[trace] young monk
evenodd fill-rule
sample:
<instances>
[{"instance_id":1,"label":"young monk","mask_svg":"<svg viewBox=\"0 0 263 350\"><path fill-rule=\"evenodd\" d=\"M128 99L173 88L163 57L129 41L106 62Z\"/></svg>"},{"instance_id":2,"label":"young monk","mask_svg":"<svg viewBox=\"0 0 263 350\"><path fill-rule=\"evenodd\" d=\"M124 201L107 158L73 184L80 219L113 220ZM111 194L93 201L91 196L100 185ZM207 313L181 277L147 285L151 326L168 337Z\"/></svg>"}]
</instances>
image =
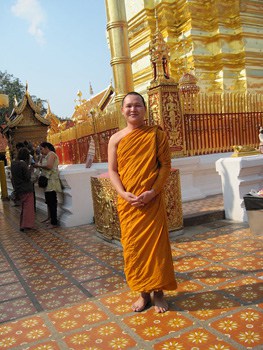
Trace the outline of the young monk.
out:
<instances>
[{"instance_id":1,"label":"young monk","mask_svg":"<svg viewBox=\"0 0 263 350\"><path fill-rule=\"evenodd\" d=\"M135 92L130 92L124 98L122 104L122 113L127 122L127 126L112 136L109 142L108 151L108 157L109 175L112 183L118 194L118 211L121 229L121 238L124 256L126 280L131 289L140 292L140 298L133 304L132 309L137 312L144 310L147 305L151 300L151 292L153 296L153 302L156 312L161 313L168 311L168 305L164 297L163 290L175 290L177 286L174 274L164 199L162 193L165 182L170 173L171 161L168 142L165 132L158 126L144 126L144 119L146 108L145 102L142 96Z\"/></svg>"}]
</instances>

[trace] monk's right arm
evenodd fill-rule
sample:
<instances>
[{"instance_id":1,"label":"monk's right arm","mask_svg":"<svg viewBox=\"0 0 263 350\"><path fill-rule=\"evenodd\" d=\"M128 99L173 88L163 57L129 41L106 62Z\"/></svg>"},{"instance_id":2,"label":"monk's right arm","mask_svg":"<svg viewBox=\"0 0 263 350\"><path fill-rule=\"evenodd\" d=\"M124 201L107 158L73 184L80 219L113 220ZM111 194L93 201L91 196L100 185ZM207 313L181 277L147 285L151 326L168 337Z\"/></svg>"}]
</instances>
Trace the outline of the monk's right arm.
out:
<instances>
[{"instance_id":1,"label":"monk's right arm","mask_svg":"<svg viewBox=\"0 0 263 350\"><path fill-rule=\"evenodd\" d=\"M125 190L119 176L118 172L117 153L117 143L114 137L111 137L109 141L108 148L108 166L109 176L112 184L115 189L120 196L123 196Z\"/></svg>"}]
</instances>

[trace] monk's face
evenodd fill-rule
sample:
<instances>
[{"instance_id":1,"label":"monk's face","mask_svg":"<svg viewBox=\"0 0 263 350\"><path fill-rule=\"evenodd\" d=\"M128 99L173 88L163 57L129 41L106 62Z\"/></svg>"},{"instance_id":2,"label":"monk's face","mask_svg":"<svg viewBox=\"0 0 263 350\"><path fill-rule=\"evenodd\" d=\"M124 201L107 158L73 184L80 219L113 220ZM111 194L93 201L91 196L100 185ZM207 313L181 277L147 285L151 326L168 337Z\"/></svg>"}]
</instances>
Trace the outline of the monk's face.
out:
<instances>
[{"instance_id":1,"label":"monk's face","mask_svg":"<svg viewBox=\"0 0 263 350\"><path fill-rule=\"evenodd\" d=\"M146 109L142 100L140 96L134 95L127 95L124 100L123 102L122 113L126 120L128 125L129 124L135 126L140 126L144 124L144 118L146 111Z\"/></svg>"}]
</instances>

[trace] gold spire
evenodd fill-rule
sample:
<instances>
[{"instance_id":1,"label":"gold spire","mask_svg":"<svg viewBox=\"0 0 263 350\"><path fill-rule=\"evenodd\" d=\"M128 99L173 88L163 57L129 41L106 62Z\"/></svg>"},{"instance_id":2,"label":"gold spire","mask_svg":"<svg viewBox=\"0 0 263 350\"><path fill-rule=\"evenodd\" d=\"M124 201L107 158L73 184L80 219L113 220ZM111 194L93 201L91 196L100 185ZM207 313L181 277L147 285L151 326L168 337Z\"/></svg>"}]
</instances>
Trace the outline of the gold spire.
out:
<instances>
[{"instance_id":1,"label":"gold spire","mask_svg":"<svg viewBox=\"0 0 263 350\"><path fill-rule=\"evenodd\" d=\"M28 82L26 80L26 93L25 93L27 96L28 92Z\"/></svg>"},{"instance_id":2,"label":"gold spire","mask_svg":"<svg viewBox=\"0 0 263 350\"><path fill-rule=\"evenodd\" d=\"M89 91L90 95L93 95L94 94L93 89L90 81L89 83Z\"/></svg>"},{"instance_id":3,"label":"gold spire","mask_svg":"<svg viewBox=\"0 0 263 350\"><path fill-rule=\"evenodd\" d=\"M162 34L159 29L158 24L158 18L157 13L155 8L155 14L154 16L156 20L156 27L155 32L149 45L150 57L153 69L153 79L150 84L156 83L167 82L167 80L171 80L169 72L169 49L166 42L165 42Z\"/></svg>"}]
</instances>

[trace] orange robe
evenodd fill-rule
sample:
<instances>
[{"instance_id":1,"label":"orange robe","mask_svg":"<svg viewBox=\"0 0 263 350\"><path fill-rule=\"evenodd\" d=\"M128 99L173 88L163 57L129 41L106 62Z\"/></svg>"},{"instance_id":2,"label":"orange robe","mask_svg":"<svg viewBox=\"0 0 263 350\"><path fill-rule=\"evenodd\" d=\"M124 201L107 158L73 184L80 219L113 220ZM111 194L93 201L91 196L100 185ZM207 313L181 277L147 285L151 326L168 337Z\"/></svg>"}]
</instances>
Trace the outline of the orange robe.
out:
<instances>
[{"instance_id":1,"label":"orange robe","mask_svg":"<svg viewBox=\"0 0 263 350\"><path fill-rule=\"evenodd\" d=\"M130 192L138 196L144 191L154 189L156 193L156 197L143 207L139 208L132 206L118 195L118 211L121 229L121 239L124 253L125 271L126 279L128 284L132 290L143 292L150 292L154 290L173 290L177 288L174 271L168 232L166 209L162 191L166 180L170 173L171 161L168 143L165 132L156 126L143 126L134 130L123 138L119 143L117 151L118 169L119 176L126 191Z\"/></svg>"}]
</instances>

